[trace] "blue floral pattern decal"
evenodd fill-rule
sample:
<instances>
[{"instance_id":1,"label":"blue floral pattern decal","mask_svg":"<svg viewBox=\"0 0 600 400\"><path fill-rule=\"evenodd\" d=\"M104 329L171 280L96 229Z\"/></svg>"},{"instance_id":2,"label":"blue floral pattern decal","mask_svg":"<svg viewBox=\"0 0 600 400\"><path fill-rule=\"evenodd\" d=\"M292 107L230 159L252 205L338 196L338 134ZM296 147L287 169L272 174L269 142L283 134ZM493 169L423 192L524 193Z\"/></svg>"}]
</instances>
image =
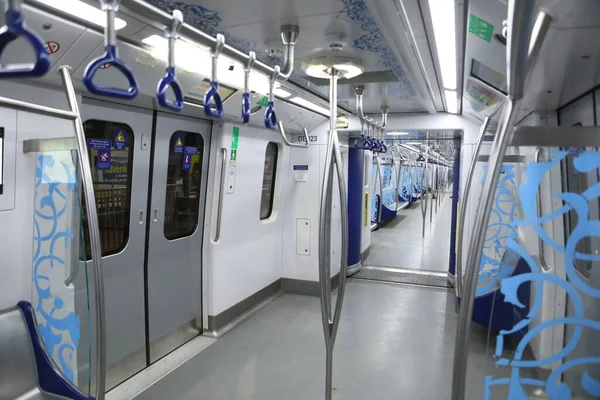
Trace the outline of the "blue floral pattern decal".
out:
<instances>
[{"instance_id":1,"label":"blue floral pattern decal","mask_svg":"<svg viewBox=\"0 0 600 400\"><path fill-rule=\"evenodd\" d=\"M401 200L407 202L412 201L412 191L410 187L410 183L412 171L413 167L405 166L404 165L400 167L400 177L401 181L398 188L399 196Z\"/></svg>"},{"instance_id":2,"label":"blue floral pattern decal","mask_svg":"<svg viewBox=\"0 0 600 400\"><path fill-rule=\"evenodd\" d=\"M75 166L69 153L66 158L63 151L63 156L53 156L51 152L37 156L35 189L33 271L33 285L34 291L32 304L36 313L39 333L42 338L48 354L56 363L67 378L75 385L76 359L76 352L80 336L80 319L73 311L73 305L65 295L65 270L70 262L78 262L77 258L69 260L74 233L70 231L71 219L80 217L73 214L73 202L77 195L75 172Z\"/></svg>"},{"instance_id":3,"label":"blue floral pattern decal","mask_svg":"<svg viewBox=\"0 0 600 400\"><path fill-rule=\"evenodd\" d=\"M577 251L579 243L583 240L600 237L600 221L590 218L590 203L600 198L600 183L593 184L581 193L562 192L553 195L560 200L564 203L558 210L538 217L537 202L538 190L544 176L554 167L560 167L560 162L569 156L570 151L552 151L548 161L528 163L525 173L525 181L519 185L519 196L522 219L515 218L511 223L512 228L506 245L507 249L525 260L529 265L531 272L503 278L499 286L506 301L516 307L525 308L516 295L520 285L529 283L535 287L534 295L528 315L508 330L501 330L497 337L495 353L497 366L510 368L510 378L495 378L491 376L486 377L484 399L491 399L491 393L495 386L507 386L510 400L529 400L525 390L526 386L543 388L550 399L568 400L580 395L584 398L600 398L600 381L597 376L600 359L597 354L589 354L589 349L581 346L580 339L586 334L588 345L590 339L600 335L600 322L585 313L593 310L584 308L584 302L597 302L600 298L600 288L593 286L579 274L575 267L575 260L600 261L600 255L594 252L584 253ZM564 256L566 280L552 273L544 273L537 261L517 240L515 229L525 226L532 228L543 242ZM525 350L532 340L544 330L558 325L570 326L571 334L566 336L564 347L559 351L544 359L532 360L523 359ZM570 311L569 316L544 321L534 326L529 326L542 307L544 284L555 285L567 294ZM542 223L558 218L571 211L577 214L576 225L566 237L564 246L545 233ZM597 174L600 167L600 151L586 151L573 155L573 167L581 174ZM562 361L561 365L552 369L546 381L522 377L521 370L547 366ZM505 337L523 329L528 328L510 359L504 355ZM570 387L562 378L565 372L577 377L577 381Z\"/></svg>"}]
</instances>

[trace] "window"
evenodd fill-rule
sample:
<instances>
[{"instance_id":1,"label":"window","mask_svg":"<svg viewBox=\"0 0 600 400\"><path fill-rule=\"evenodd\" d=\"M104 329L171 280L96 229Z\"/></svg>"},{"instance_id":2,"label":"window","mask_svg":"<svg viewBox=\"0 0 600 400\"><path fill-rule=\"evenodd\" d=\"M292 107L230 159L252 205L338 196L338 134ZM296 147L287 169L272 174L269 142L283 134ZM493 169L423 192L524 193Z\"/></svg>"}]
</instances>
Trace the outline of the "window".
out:
<instances>
[{"instance_id":1,"label":"window","mask_svg":"<svg viewBox=\"0 0 600 400\"><path fill-rule=\"evenodd\" d=\"M130 210L133 160L134 136L132 129L126 124L97 120L89 120L84 123L84 129L87 142L89 161L91 166L99 225L102 252L102 256L116 254L124 249L129 239ZM86 217L88 213L84 213L84 228L87 259L91 257L89 234ZM85 201L82 200L82 208L85 208Z\"/></svg>"},{"instance_id":2,"label":"window","mask_svg":"<svg viewBox=\"0 0 600 400\"><path fill-rule=\"evenodd\" d=\"M176 131L170 139L166 190L164 224L164 234L168 241L192 235L196 230L198 222L204 143L201 135L196 133Z\"/></svg>"},{"instance_id":3,"label":"window","mask_svg":"<svg viewBox=\"0 0 600 400\"><path fill-rule=\"evenodd\" d=\"M277 164L278 150L278 144L271 142L269 142L266 149L263 177L262 190L260 209L260 220L269 219L272 214Z\"/></svg>"},{"instance_id":4,"label":"window","mask_svg":"<svg viewBox=\"0 0 600 400\"><path fill-rule=\"evenodd\" d=\"M506 77L502 74L496 71L484 64L480 62L473 58L471 68L471 75L489 85L500 92L506 95L507 93L507 88Z\"/></svg>"}]
</instances>

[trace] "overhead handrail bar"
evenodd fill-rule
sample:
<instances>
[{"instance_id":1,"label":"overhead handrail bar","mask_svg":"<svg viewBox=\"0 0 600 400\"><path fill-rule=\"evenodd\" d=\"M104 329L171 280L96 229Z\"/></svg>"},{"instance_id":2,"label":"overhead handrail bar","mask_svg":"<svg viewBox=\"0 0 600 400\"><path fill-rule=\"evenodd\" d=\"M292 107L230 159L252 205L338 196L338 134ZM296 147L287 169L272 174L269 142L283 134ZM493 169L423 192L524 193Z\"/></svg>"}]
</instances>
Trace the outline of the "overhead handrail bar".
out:
<instances>
[{"instance_id":1,"label":"overhead handrail bar","mask_svg":"<svg viewBox=\"0 0 600 400\"><path fill-rule=\"evenodd\" d=\"M510 0L508 10L507 70L508 102L490 153L489 167L485 177L481 200L478 205L475 223L471 238L466 265L471 266L465 275L464 289L458 321L456 339L452 385L452 400L463 400L465 396L466 375L468 356L468 345L470 334L470 320L473 310L476 285L480 262L495 191L500 175L501 163L514 132L514 126L517 121L521 101L524 95L525 85L538 57L544 39L552 19L547 13L539 12L536 24L537 30L533 36L533 19L536 6L534 2L523 0Z\"/></svg>"},{"instance_id":2,"label":"overhead handrail bar","mask_svg":"<svg viewBox=\"0 0 600 400\"><path fill-rule=\"evenodd\" d=\"M337 87L338 71L332 68L330 72L330 107L331 111L330 126L320 204L319 229L319 272L321 311L326 348L326 371L325 400L331 400L332 396L333 361L333 351L338 328L340 322L345 290L347 262L348 239L347 202L343 163L336 127L337 113ZM333 176L333 164L336 168L339 188L341 223L341 261L339 277L339 284L335 310L332 314L331 305L331 240Z\"/></svg>"},{"instance_id":3,"label":"overhead handrail bar","mask_svg":"<svg viewBox=\"0 0 600 400\"><path fill-rule=\"evenodd\" d=\"M33 49L35 56L35 62L24 64L14 64L0 65L0 78L25 77L31 76L36 77L43 76L50 70L51 64L50 55L44 43L44 40L34 31L27 27L22 11L22 0L7 0L5 8L5 25L0 30L0 56L9 43L20 37L25 39Z\"/></svg>"},{"instance_id":4,"label":"overhead handrail bar","mask_svg":"<svg viewBox=\"0 0 600 400\"><path fill-rule=\"evenodd\" d=\"M226 178L227 158L227 148L221 148L221 157L222 155L221 164L221 173L219 187L217 211L217 218L215 231L214 242L218 242L220 240L222 212L224 191Z\"/></svg>"},{"instance_id":5,"label":"overhead handrail bar","mask_svg":"<svg viewBox=\"0 0 600 400\"><path fill-rule=\"evenodd\" d=\"M265 127L270 129L274 128L277 124L277 118L274 106L274 87L277 77L280 73L280 67L276 66L272 75L269 80L269 97L268 106L265 112L264 123Z\"/></svg>"},{"instance_id":6,"label":"overhead handrail bar","mask_svg":"<svg viewBox=\"0 0 600 400\"><path fill-rule=\"evenodd\" d=\"M466 215L473 175L482 146L484 138L488 129L490 122L503 107L503 103L502 103L491 113L485 117L478 136L473 156L467 174L462 199L459 195L459 204L458 223L457 230L458 234L456 247L455 264L455 297L459 299L462 295L462 281L463 277L462 266L462 253L464 233L464 228L466 220Z\"/></svg>"},{"instance_id":7,"label":"overhead handrail bar","mask_svg":"<svg viewBox=\"0 0 600 400\"><path fill-rule=\"evenodd\" d=\"M253 66L256 61L256 53L250 50L248 60L244 68L244 92L242 95L242 120L244 124L248 124L250 120L251 102L251 95L249 87L249 80L251 70Z\"/></svg>"},{"instance_id":8,"label":"overhead handrail bar","mask_svg":"<svg viewBox=\"0 0 600 400\"><path fill-rule=\"evenodd\" d=\"M115 97L127 99L132 99L136 97L139 91L138 83L132 71L118 56L117 38L115 28L115 17L120 5L120 0L99 0L102 9L105 13L107 22L104 30L105 42L105 53L101 56L91 61L85 69L83 76L83 81L88 90L93 93L98 95ZM100 68L108 64L113 66L123 74L128 82L129 88L125 90L112 87L101 87L96 85L93 81L95 75Z\"/></svg>"},{"instance_id":9,"label":"overhead handrail bar","mask_svg":"<svg viewBox=\"0 0 600 400\"><path fill-rule=\"evenodd\" d=\"M307 128L303 128L304 138L306 144L298 143L292 143L287 139L283 125L283 121L279 121L278 123L279 131L281 135L282 139L286 145L286 146L293 147L307 148L310 146L309 137L308 133Z\"/></svg>"},{"instance_id":10,"label":"overhead handrail bar","mask_svg":"<svg viewBox=\"0 0 600 400\"><path fill-rule=\"evenodd\" d=\"M219 84L217 79L218 61L219 56L225 43L225 37L221 34L217 34L215 44L210 53L212 64L212 72L210 88L206 93L203 101L205 114L210 117L221 119L223 116L223 105L219 90ZM212 101L214 101L215 110L212 109L211 104Z\"/></svg>"},{"instance_id":11,"label":"overhead handrail bar","mask_svg":"<svg viewBox=\"0 0 600 400\"><path fill-rule=\"evenodd\" d=\"M169 30L166 31L166 37L168 41L168 58L166 70L166 74L159 82L157 88L157 97L159 104L163 107L171 109L175 111L181 111L184 106L184 97L182 88L177 79L176 75L175 52L177 36L183 22L183 14L178 10L173 10L173 22ZM169 87L172 88L175 97L175 101L173 102L167 99L167 91Z\"/></svg>"}]
</instances>

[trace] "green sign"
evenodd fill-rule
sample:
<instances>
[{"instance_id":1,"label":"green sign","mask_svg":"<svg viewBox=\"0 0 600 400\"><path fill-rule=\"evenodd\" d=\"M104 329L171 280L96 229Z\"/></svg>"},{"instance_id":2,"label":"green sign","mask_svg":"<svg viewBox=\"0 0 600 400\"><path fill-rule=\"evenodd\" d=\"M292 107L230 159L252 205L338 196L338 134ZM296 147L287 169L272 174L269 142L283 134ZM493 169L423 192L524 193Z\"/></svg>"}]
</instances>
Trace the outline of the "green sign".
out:
<instances>
[{"instance_id":1,"label":"green sign","mask_svg":"<svg viewBox=\"0 0 600 400\"><path fill-rule=\"evenodd\" d=\"M488 42L491 42L494 30L494 26L488 22L470 13L469 20L469 32L474 34L479 37Z\"/></svg>"},{"instance_id":2,"label":"green sign","mask_svg":"<svg viewBox=\"0 0 600 400\"><path fill-rule=\"evenodd\" d=\"M268 96L264 96L256 103L261 106L266 107L268 106L269 99Z\"/></svg>"},{"instance_id":3,"label":"green sign","mask_svg":"<svg viewBox=\"0 0 600 400\"><path fill-rule=\"evenodd\" d=\"M239 127L234 126L233 129L231 147L231 152L230 161L236 161L237 159L238 140L239 138Z\"/></svg>"}]
</instances>

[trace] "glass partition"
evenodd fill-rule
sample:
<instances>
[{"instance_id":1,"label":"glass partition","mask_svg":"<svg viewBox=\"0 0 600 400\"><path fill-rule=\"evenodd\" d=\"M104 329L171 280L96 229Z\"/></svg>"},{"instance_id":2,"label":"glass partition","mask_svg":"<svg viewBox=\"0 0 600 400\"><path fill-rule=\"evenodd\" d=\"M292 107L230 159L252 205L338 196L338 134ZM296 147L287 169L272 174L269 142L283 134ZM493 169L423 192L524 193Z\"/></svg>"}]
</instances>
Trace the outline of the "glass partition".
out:
<instances>
[{"instance_id":1,"label":"glass partition","mask_svg":"<svg viewBox=\"0 0 600 400\"><path fill-rule=\"evenodd\" d=\"M82 214L80 173L77 162L77 151L45 151L35 153L36 166L35 181L33 227L33 287L31 300L36 317L38 331L47 352L65 378L86 394L90 393L89 385L91 370L88 365L92 349L91 345L88 280L87 261L79 261L79 251L86 248L83 242L82 228L85 216Z\"/></svg>"}]
</instances>

